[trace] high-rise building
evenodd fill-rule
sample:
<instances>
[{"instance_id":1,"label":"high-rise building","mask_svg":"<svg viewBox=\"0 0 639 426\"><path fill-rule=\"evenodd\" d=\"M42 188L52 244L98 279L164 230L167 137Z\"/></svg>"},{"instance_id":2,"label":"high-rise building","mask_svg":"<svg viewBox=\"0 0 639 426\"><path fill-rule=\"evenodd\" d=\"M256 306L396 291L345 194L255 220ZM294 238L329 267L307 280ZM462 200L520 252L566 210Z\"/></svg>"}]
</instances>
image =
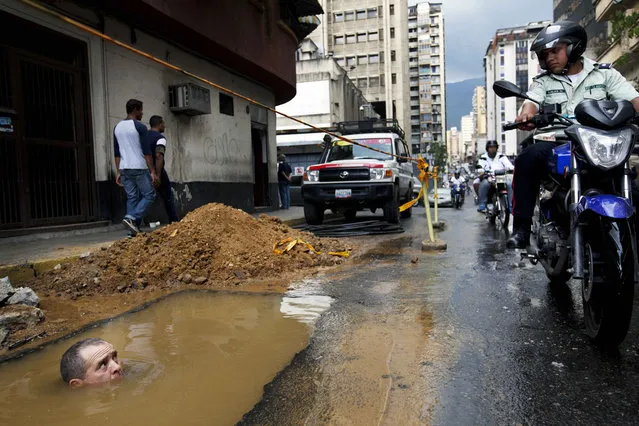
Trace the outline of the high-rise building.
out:
<instances>
[{"instance_id":1,"label":"high-rise building","mask_svg":"<svg viewBox=\"0 0 639 426\"><path fill-rule=\"evenodd\" d=\"M608 44L607 38L608 32L608 22L598 22L596 18L596 11L595 3L613 3L618 4L623 2L618 0L590 1L562 0L554 0L553 5L553 20L558 21L569 20L581 24L585 29L588 36L588 43L585 55L594 60L605 51Z\"/></svg>"},{"instance_id":2,"label":"high-rise building","mask_svg":"<svg viewBox=\"0 0 639 426\"><path fill-rule=\"evenodd\" d=\"M320 49L321 54L333 57L347 72L350 79L354 81L381 118L396 118L406 133L410 135L410 112L409 75L407 71L408 57L408 11L407 0L379 0L373 4L367 0L321 0L320 2L325 13L321 24L310 36Z\"/></svg>"},{"instance_id":3,"label":"high-rise building","mask_svg":"<svg viewBox=\"0 0 639 426\"><path fill-rule=\"evenodd\" d=\"M444 143L445 115L445 57L444 20L442 8L442 3L424 2L408 8L409 71L410 85L411 141L413 152L425 152L429 143Z\"/></svg>"},{"instance_id":4,"label":"high-rise building","mask_svg":"<svg viewBox=\"0 0 639 426\"><path fill-rule=\"evenodd\" d=\"M482 154L487 138L486 139L487 127L486 100L486 88L483 86L477 86L474 90L472 102L473 110L473 138L475 146L475 155L478 156Z\"/></svg>"},{"instance_id":5,"label":"high-rise building","mask_svg":"<svg viewBox=\"0 0 639 426\"><path fill-rule=\"evenodd\" d=\"M445 132L448 157L450 163L452 164L458 162L460 158L460 136L457 127L453 127Z\"/></svg>"},{"instance_id":6,"label":"high-rise building","mask_svg":"<svg viewBox=\"0 0 639 426\"><path fill-rule=\"evenodd\" d=\"M500 80L506 80L514 83L522 89L527 90L533 78L542 72L535 54L529 50L530 45L538 33L551 22L549 21L540 21L517 27L499 29L489 44L484 60L484 65L488 92L486 98L487 128L487 139L499 141L501 151L511 157L518 153L518 144L527 136L525 132L515 131L503 132L501 127L503 123L514 121L523 101L518 98L512 98L502 99L496 96L492 88L494 82Z\"/></svg>"},{"instance_id":7,"label":"high-rise building","mask_svg":"<svg viewBox=\"0 0 639 426\"><path fill-rule=\"evenodd\" d=\"M460 159L462 162L466 162L466 160L474 155L475 148L475 144L473 142L473 138L474 118L472 113L468 115L462 116L461 121L461 133L459 143L460 155Z\"/></svg>"}]
</instances>

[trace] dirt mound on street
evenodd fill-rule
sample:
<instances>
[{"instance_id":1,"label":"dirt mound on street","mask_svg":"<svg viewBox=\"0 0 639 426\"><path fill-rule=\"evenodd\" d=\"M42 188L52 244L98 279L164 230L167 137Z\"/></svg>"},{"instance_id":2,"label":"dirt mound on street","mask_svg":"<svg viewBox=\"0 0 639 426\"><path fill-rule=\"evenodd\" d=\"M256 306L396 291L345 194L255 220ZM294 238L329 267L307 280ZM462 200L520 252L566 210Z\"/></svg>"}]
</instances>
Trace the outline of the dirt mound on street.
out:
<instances>
[{"instance_id":1,"label":"dirt mound on street","mask_svg":"<svg viewBox=\"0 0 639 426\"><path fill-rule=\"evenodd\" d=\"M238 285L249 278L268 279L283 273L318 266L329 266L343 262L342 258L326 254L330 251L341 251L346 249L344 241L316 237L312 234L298 231L282 224L280 219L262 215L257 219L240 210L216 203L211 203L191 212L181 221L133 238L116 242L111 247L89 255L43 275L30 284L35 291L46 296L69 297L73 299L88 295L119 293L196 284L214 288ZM281 255L273 253L273 244L288 237L301 238L323 254L312 253L306 245L298 244L289 252Z\"/></svg>"}]
</instances>

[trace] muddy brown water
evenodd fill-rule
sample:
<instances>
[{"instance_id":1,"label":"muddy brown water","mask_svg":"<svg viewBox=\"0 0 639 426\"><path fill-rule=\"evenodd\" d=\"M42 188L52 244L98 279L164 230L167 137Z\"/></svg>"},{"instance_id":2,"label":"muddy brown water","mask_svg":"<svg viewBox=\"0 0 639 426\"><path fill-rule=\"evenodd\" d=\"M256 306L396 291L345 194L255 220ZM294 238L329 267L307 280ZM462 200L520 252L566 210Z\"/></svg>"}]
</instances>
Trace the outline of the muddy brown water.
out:
<instances>
[{"instance_id":1,"label":"muddy brown water","mask_svg":"<svg viewBox=\"0 0 639 426\"><path fill-rule=\"evenodd\" d=\"M139 312L121 317L104 325L16 360L0 364L0 424L25 425L99 425L144 424L162 425L215 424L234 424L260 400L264 385L271 381L309 341L313 322L330 304L330 299L322 296L308 299L297 293L293 297L204 293L186 293L167 298ZM125 378L119 383L71 390L62 382L59 372L59 360L66 349L73 343L85 337L100 337L114 344L125 369Z\"/></svg>"}]
</instances>

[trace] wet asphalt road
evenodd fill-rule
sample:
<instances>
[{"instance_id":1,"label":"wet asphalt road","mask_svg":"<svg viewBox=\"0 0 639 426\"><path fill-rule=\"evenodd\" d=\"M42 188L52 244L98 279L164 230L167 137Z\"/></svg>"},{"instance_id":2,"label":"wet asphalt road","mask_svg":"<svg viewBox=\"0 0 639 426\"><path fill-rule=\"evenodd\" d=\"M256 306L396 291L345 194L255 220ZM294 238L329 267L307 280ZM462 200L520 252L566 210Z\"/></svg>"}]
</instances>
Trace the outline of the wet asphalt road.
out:
<instances>
[{"instance_id":1,"label":"wet asphalt road","mask_svg":"<svg viewBox=\"0 0 639 426\"><path fill-rule=\"evenodd\" d=\"M505 247L505 232L494 230L468 203L461 212L442 208L440 215L450 226L439 235L448 243L448 250L441 254L423 254L419 247L425 236L423 210L416 210L413 219L404 220L405 234L375 237L376 245L352 266L326 276L309 290L335 297L334 305L319 319L309 346L265 388L263 400L243 418L242 424L538 424L639 424L639 304L635 302L635 315L627 338L617 351L605 352L593 345L584 333L579 282L571 281L567 287L550 287L540 266L527 265Z\"/></svg>"}]
</instances>

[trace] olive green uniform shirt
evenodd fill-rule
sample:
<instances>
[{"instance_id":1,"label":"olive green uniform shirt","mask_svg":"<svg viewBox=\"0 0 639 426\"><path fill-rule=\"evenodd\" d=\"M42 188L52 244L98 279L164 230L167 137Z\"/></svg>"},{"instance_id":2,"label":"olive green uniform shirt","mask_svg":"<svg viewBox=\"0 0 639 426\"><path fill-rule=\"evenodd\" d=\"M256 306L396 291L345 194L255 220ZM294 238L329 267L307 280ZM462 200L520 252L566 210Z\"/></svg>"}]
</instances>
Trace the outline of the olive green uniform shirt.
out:
<instances>
[{"instance_id":1,"label":"olive green uniform shirt","mask_svg":"<svg viewBox=\"0 0 639 426\"><path fill-rule=\"evenodd\" d=\"M569 77L562 75L556 75L549 72L545 72L533 78L533 82L530 86L527 95L532 99L540 103L555 104L561 104L561 112L566 115L572 116L577 105L584 99L606 100L624 100L631 101L639 96L639 92L616 70L611 68L610 64L600 64L582 56L584 68L584 77L579 81L572 82Z\"/></svg>"}]
</instances>

